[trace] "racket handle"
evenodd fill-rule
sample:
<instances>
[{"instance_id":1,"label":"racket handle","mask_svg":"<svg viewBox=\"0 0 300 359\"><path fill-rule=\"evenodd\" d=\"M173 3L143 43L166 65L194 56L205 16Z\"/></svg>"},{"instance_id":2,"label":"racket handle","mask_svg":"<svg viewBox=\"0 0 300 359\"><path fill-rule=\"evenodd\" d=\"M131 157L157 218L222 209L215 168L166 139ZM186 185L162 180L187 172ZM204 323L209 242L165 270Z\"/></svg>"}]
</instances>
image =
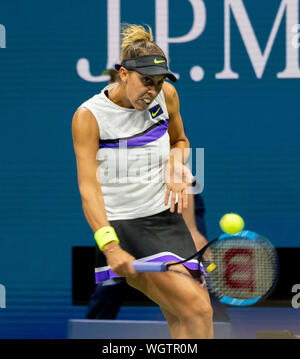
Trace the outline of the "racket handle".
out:
<instances>
[{"instance_id":1,"label":"racket handle","mask_svg":"<svg viewBox=\"0 0 300 359\"><path fill-rule=\"evenodd\" d=\"M137 262L133 262L133 266L137 272L162 272L167 271L167 266L165 263L161 262L139 262L135 261Z\"/></svg>"}]
</instances>

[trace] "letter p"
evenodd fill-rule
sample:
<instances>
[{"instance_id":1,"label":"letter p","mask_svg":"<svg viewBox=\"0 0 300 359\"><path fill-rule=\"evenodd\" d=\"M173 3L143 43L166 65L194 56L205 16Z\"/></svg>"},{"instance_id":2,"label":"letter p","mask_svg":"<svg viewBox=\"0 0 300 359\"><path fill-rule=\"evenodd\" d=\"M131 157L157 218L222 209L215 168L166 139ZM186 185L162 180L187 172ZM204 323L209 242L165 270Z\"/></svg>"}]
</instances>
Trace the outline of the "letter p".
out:
<instances>
[{"instance_id":1,"label":"letter p","mask_svg":"<svg viewBox=\"0 0 300 359\"><path fill-rule=\"evenodd\" d=\"M156 0L156 40L157 44L161 47L165 54L168 60L169 58L169 50L168 43L182 43L191 41L197 38L203 31L205 27L206 23L206 9L203 0L188 0L192 6L193 12L194 17L192 26L189 32L182 36L174 38L169 38L169 0ZM179 78L179 74L175 74L177 78Z\"/></svg>"}]
</instances>

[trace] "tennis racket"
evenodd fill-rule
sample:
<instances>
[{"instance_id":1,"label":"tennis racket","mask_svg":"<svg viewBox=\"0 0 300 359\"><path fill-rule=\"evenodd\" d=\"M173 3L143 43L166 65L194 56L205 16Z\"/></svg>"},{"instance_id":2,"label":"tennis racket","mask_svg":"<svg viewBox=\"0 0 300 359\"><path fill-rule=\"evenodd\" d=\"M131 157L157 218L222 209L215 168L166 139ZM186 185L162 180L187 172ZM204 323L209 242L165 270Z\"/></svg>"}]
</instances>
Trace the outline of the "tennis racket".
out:
<instances>
[{"instance_id":1,"label":"tennis racket","mask_svg":"<svg viewBox=\"0 0 300 359\"><path fill-rule=\"evenodd\" d=\"M204 276L209 291L215 294L219 301L228 305L235 306L248 306L253 305L270 295L276 284L279 272L279 266L278 257L275 249L268 239L254 232L244 230L234 235L224 234L206 244L202 249L190 257L175 263L147 262L137 261L132 263L137 272L159 272L170 271L177 265L188 261L196 257L199 262L199 268Z\"/></svg>"}]
</instances>

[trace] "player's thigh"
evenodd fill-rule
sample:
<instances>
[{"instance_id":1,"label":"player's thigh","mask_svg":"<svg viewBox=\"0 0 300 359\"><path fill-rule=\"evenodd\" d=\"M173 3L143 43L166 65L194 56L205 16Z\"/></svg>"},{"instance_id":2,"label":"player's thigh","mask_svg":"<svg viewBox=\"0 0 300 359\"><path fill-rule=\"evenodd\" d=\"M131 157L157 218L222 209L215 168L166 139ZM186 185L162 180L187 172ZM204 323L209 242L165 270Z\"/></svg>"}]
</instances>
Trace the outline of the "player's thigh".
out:
<instances>
[{"instance_id":1,"label":"player's thigh","mask_svg":"<svg viewBox=\"0 0 300 359\"><path fill-rule=\"evenodd\" d=\"M175 268L185 273L188 275L183 275L169 271L160 273L140 273L134 278L131 277L126 279L129 285L141 291L148 297L169 313L176 316L185 315L190 315L198 311L207 311L211 310L210 300L207 290L191 277L188 277L189 273L187 269L182 265L179 265Z\"/></svg>"}]
</instances>

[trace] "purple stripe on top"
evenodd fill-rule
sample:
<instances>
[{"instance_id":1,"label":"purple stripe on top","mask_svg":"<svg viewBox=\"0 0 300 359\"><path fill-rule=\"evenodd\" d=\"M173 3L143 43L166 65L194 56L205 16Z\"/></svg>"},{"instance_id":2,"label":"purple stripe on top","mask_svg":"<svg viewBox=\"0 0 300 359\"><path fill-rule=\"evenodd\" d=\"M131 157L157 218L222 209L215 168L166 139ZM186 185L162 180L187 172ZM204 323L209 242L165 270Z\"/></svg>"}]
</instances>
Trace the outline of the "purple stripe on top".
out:
<instances>
[{"instance_id":1,"label":"purple stripe on top","mask_svg":"<svg viewBox=\"0 0 300 359\"><path fill-rule=\"evenodd\" d=\"M105 148L120 148L120 142L123 148L125 143L127 148L128 147L139 147L144 146L162 137L166 132L168 128L169 123L169 119L165 119L163 123L155 127L149 131L139 135L125 139L121 139L117 141L111 141L113 142L105 141L101 141L100 139L100 147Z\"/></svg>"},{"instance_id":2,"label":"purple stripe on top","mask_svg":"<svg viewBox=\"0 0 300 359\"><path fill-rule=\"evenodd\" d=\"M97 283L105 281L113 278L120 277L115 273L109 268L110 269L105 269L95 272L95 282ZM144 262L162 262L166 263L170 261L177 261L181 259L175 255L170 254L166 254L164 255L150 259ZM182 264L190 270L197 270L200 268L199 267L198 263L189 261Z\"/></svg>"}]
</instances>

